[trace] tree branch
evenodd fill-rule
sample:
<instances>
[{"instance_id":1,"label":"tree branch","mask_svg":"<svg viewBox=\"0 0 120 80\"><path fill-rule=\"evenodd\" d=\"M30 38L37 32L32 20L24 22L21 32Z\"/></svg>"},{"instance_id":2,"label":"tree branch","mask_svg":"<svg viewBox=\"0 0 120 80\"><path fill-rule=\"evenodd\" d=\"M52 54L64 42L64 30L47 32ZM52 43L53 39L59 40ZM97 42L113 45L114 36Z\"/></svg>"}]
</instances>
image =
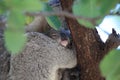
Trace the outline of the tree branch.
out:
<instances>
[{"instance_id":1,"label":"tree branch","mask_svg":"<svg viewBox=\"0 0 120 80\"><path fill-rule=\"evenodd\" d=\"M105 44L105 50L107 54L110 50L111 50L118 47L120 44L120 35L116 33L116 32L113 28L112 30L112 34L110 34Z\"/></svg>"},{"instance_id":2,"label":"tree branch","mask_svg":"<svg viewBox=\"0 0 120 80\"><path fill-rule=\"evenodd\" d=\"M54 16L52 15L57 16L61 16L70 18L75 19L82 19L90 22L94 24L95 25L96 24L96 20L100 18L100 17L93 18L89 18L81 16L77 16L71 13L64 11L54 11L56 12L51 11L53 12L41 12L35 13L25 12L25 15L30 16Z\"/></svg>"}]
</instances>

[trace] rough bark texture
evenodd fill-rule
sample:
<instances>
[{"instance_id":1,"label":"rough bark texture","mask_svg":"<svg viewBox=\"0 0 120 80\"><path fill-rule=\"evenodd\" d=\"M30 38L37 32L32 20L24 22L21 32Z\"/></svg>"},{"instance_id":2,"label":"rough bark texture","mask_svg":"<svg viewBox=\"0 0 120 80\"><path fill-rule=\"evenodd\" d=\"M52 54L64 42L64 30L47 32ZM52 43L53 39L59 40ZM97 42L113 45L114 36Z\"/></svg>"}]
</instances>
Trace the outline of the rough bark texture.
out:
<instances>
[{"instance_id":1,"label":"rough bark texture","mask_svg":"<svg viewBox=\"0 0 120 80\"><path fill-rule=\"evenodd\" d=\"M79 75L80 79L78 80L103 80L105 79L101 76L99 68L99 64L101 60L107 52L108 52L112 49L117 47L120 40L117 40L120 38L115 36L119 36L113 31L113 32L108 39L106 43L103 43L100 38L96 30L97 29L90 29L86 28L78 23L77 21L70 18L66 18L66 21L71 32L74 43L76 47L77 55L78 66L80 69L80 77ZM61 2L62 7L64 11L67 11L71 13L72 11L72 9L71 8L74 0L60 0ZM117 41L119 42L116 42Z\"/></svg>"},{"instance_id":2,"label":"rough bark texture","mask_svg":"<svg viewBox=\"0 0 120 80\"><path fill-rule=\"evenodd\" d=\"M62 74L57 71L60 69L69 68L75 67L77 62L76 58L76 54L71 50L65 48L60 45L54 40L40 33L32 32L27 34L28 38L28 42L27 42L25 47L22 52L17 55L11 55L11 64L10 69L9 76L8 80L59 80L61 79L60 75ZM57 74L59 73L59 75Z\"/></svg>"},{"instance_id":3,"label":"rough bark texture","mask_svg":"<svg viewBox=\"0 0 120 80\"><path fill-rule=\"evenodd\" d=\"M9 71L10 64L9 60L10 62L10 55L8 51L7 51L5 47L3 33L4 33L5 25L5 20L4 16L0 16L0 80L6 80L7 79L7 75Z\"/></svg>"}]
</instances>

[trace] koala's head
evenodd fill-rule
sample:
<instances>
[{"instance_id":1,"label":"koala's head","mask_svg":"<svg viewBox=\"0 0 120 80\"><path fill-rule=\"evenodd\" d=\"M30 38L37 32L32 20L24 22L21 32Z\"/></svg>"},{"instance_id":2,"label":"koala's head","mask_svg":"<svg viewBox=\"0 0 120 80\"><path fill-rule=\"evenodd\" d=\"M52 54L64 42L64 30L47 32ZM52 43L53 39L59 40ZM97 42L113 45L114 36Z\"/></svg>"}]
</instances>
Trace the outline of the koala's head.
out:
<instances>
[{"instance_id":1,"label":"koala's head","mask_svg":"<svg viewBox=\"0 0 120 80\"><path fill-rule=\"evenodd\" d=\"M65 28L62 28L58 31L57 31L53 29L50 30L48 36L55 40L62 45L62 46L67 47L71 44L71 37L70 30Z\"/></svg>"}]
</instances>

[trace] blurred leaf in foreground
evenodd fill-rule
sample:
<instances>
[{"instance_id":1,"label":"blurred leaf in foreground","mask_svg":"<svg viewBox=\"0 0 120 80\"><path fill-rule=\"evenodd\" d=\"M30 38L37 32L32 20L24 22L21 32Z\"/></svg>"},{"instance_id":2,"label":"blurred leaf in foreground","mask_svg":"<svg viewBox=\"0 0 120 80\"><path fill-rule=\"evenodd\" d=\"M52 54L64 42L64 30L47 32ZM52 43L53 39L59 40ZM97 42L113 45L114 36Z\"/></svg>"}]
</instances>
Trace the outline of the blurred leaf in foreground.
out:
<instances>
[{"instance_id":1,"label":"blurred leaf in foreground","mask_svg":"<svg viewBox=\"0 0 120 80\"><path fill-rule=\"evenodd\" d=\"M56 30L59 30L61 26L61 22L57 16L49 16L47 17L46 18L46 19L49 25ZM52 12L53 11L52 7L47 4L45 4L44 11L47 11Z\"/></svg>"},{"instance_id":2,"label":"blurred leaf in foreground","mask_svg":"<svg viewBox=\"0 0 120 80\"><path fill-rule=\"evenodd\" d=\"M110 10L111 9L116 5L114 4L118 4L116 3L120 1L118 0L110 0L108 3L108 0L75 0L74 4L73 5L73 13L78 16L82 16L84 18L78 19L78 22L88 28L95 28L96 25L95 24L101 20L101 18L102 18L107 14L108 14L108 13ZM94 24L93 25L94 21L91 19L95 19L96 23ZM101 17L100 19L99 17ZM86 18L88 19L85 19Z\"/></svg>"},{"instance_id":3,"label":"blurred leaf in foreground","mask_svg":"<svg viewBox=\"0 0 120 80\"><path fill-rule=\"evenodd\" d=\"M120 50L112 50L109 54L105 56L103 60L101 61L100 66L101 72L104 77L106 77L107 80L120 80Z\"/></svg>"},{"instance_id":4,"label":"blurred leaf in foreground","mask_svg":"<svg viewBox=\"0 0 120 80\"><path fill-rule=\"evenodd\" d=\"M12 52L14 54L19 52L22 48L22 46L23 48L26 41L26 38L24 34L24 24L25 20L23 14L22 16L21 12L17 11L11 11L11 12L8 18L8 25L4 35L5 37L5 43L7 44L5 44L8 50Z\"/></svg>"}]
</instances>

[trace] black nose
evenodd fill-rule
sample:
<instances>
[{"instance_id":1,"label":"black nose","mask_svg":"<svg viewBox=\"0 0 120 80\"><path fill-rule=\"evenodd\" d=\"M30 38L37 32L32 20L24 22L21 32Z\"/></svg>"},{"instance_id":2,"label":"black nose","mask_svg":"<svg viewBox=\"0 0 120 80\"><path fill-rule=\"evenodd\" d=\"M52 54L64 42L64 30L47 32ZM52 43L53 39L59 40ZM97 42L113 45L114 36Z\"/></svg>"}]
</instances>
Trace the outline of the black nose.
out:
<instances>
[{"instance_id":1,"label":"black nose","mask_svg":"<svg viewBox=\"0 0 120 80\"><path fill-rule=\"evenodd\" d=\"M70 30L68 29L63 29L63 27L60 31L61 39L64 40L68 40L66 39L71 38Z\"/></svg>"}]
</instances>

